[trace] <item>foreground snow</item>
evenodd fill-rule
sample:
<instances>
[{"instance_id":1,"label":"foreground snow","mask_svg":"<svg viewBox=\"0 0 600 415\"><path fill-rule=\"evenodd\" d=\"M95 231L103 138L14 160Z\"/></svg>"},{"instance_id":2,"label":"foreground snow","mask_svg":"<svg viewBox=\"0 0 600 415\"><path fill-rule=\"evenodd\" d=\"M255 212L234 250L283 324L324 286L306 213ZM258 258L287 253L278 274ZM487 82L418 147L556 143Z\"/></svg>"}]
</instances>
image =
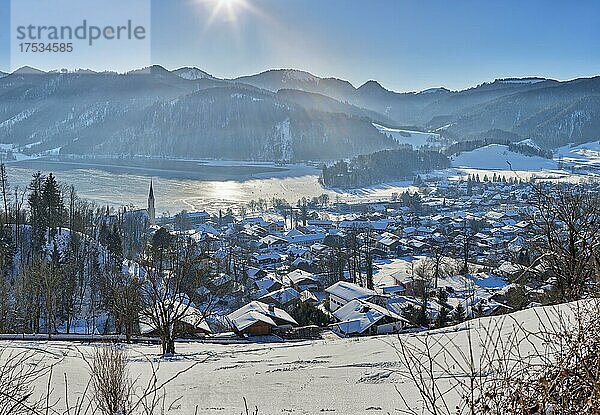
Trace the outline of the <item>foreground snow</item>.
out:
<instances>
[{"instance_id":1,"label":"foreground snow","mask_svg":"<svg viewBox=\"0 0 600 415\"><path fill-rule=\"evenodd\" d=\"M159 366L159 376L163 381L197 362L201 363L182 374L167 386L167 401L176 401L168 414L193 414L197 405L199 414L241 414L243 410L245 397L250 406L258 405L260 414L312 414L327 412L342 414L375 413L397 413L402 406L398 390L408 402L416 405L419 399L414 385L406 379L407 369L400 364L395 348L402 342L417 344L427 333L351 339L339 339L330 334L326 340L291 343L222 345L195 343L178 343L178 356L169 360L159 360L159 346L128 345L131 375L143 382L149 378L152 363ZM73 401L85 388L88 378L87 367L81 356L90 356L99 345L86 345L57 342L3 342L0 347L15 351L29 349L47 365L54 365L53 387L56 398L65 397L65 373L68 379L69 395ZM469 332L475 340L475 357L479 355L478 339L489 326L496 327L504 335L514 331L515 325L520 324L535 331L555 308L548 307L522 311L507 317L493 317L476 320L454 327L431 332L432 339L451 340L459 347L466 351ZM39 389L45 390L45 380L41 379ZM562 312L569 309L562 306Z\"/></svg>"}]
</instances>

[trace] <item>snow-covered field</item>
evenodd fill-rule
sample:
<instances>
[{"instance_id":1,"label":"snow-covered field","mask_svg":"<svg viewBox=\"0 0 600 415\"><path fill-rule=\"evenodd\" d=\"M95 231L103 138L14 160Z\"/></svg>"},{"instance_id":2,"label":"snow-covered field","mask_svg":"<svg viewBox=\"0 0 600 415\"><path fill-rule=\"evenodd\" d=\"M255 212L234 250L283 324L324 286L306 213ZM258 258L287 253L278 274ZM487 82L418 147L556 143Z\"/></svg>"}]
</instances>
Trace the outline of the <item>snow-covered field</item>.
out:
<instances>
[{"instance_id":1,"label":"snow-covered field","mask_svg":"<svg viewBox=\"0 0 600 415\"><path fill-rule=\"evenodd\" d=\"M575 146L567 146L557 149L552 160L537 156L528 156L511 151L504 145L493 144L452 157L452 168L440 173L449 177L464 177L470 175L479 175L482 180L485 175L489 177L495 173L501 176L516 178L527 180L533 177L545 180L564 180L575 182L593 176L597 176L600 165L600 142L593 142ZM520 143L536 146L531 140L524 140Z\"/></svg>"},{"instance_id":2,"label":"snow-covered field","mask_svg":"<svg viewBox=\"0 0 600 415\"><path fill-rule=\"evenodd\" d=\"M528 156L518 153L510 151L507 146L495 144L492 144L469 152L464 152L453 158L452 165L456 167L478 169L490 169L513 170L531 171L548 170L557 170L557 165L556 161L537 156Z\"/></svg>"},{"instance_id":3,"label":"snow-covered field","mask_svg":"<svg viewBox=\"0 0 600 415\"><path fill-rule=\"evenodd\" d=\"M375 123L372 125L377 128L382 133L391 137L400 144L410 144L415 148L421 147L427 145L435 146L439 144L440 134L424 132L389 128Z\"/></svg>"},{"instance_id":4,"label":"snow-covered field","mask_svg":"<svg viewBox=\"0 0 600 415\"><path fill-rule=\"evenodd\" d=\"M271 344L247 344L225 345L194 343L178 343L178 353L174 359L160 361L158 346L124 346L128 349L131 375L142 383L150 377L152 363L159 366L158 372L160 380L165 380L197 362L202 362L179 376L166 387L168 402L176 401L168 414L193 414L197 405L199 414L242 414L244 409L243 399L259 407L259 414L315 414L323 412L341 414L395 414L402 405L399 393L412 405L416 405L419 399L415 386L406 378L407 370L400 362L395 349L400 342L417 345L428 334L434 340L450 341L463 350L467 350L469 332L474 340L475 358L481 353L478 339L485 336L486 328L497 327L503 337L514 331L517 322L534 331L548 318L547 313L555 308L523 310L507 317L492 317L475 320L453 327L425 333L345 339L336 338L331 334L326 340ZM64 406L65 374L68 380L70 400L74 401L84 390L89 377L82 355L89 357L99 345L75 344L56 342L11 342L1 341L0 346L6 351L30 350L46 365L54 365L52 386L54 397ZM47 378L39 380L39 389L45 390ZM456 375L461 375L458 365L452 369ZM448 399L456 402L458 397L451 394ZM439 381L447 383L452 382L446 378ZM562 311L569 311L562 305Z\"/></svg>"},{"instance_id":5,"label":"snow-covered field","mask_svg":"<svg viewBox=\"0 0 600 415\"><path fill-rule=\"evenodd\" d=\"M600 140L578 145L567 145L556 150L555 154L555 158L567 164L571 164L577 167L600 168Z\"/></svg>"}]
</instances>

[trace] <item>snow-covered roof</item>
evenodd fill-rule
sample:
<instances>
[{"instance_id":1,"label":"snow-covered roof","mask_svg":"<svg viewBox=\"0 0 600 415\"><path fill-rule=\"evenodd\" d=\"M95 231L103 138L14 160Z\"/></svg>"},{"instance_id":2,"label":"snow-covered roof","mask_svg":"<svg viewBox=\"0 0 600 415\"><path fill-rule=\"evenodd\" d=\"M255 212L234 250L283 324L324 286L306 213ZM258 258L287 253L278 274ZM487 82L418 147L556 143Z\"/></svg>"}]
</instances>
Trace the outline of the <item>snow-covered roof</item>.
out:
<instances>
[{"instance_id":1,"label":"snow-covered roof","mask_svg":"<svg viewBox=\"0 0 600 415\"><path fill-rule=\"evenodd\" d=\"M247 328L260 321L272 326L278 325L268 316L257 311L252 310L241 315L234 320L231 320L234 325L239 332Z\"/></svg>"},{"instance_id":2,"label":"snow-covered roof","mask_svg":"<svg viewBox=\"0 0 600 415\"><path fill-rule=\"evenodd\" d=\"M303 233L297 229L296 230L295 228L288 231L283 235L286 237L291 237L304 235L304 233Z\"/></svg>"},{"instance_id":3,"label":"snow-covered roof","mask_svg":"<svg viewBox=\"0 0 600 415\"><path fill-rule=\"evenodd\" d=\"M285 236L285 239L290 243L299 243L314 242L321 241L325 238L325 234L321 233L317 233L313 234L307 234L295 235L293 236L289 235Z\"/></svg>"},{"instance_id":4,"label":"snow-covered roof","mask_svg":"<svg viewBox=\"0 0 600 415\"><path fill-rule=\"evenodd\" d=\"M340 321L335 324L341 331L347 334L360 334L364 332L370 327L382 319L386 316L398 321L409 322L405 319L395 313L377 305L361 300L357 299L351 301L333 313L336 318Z\"/></svg>"},{"instance_id":5,"label":"snow-covered roof","mask_svg":"<svg viewBox=\"0 0 600 415\"><path fill-rule=\"evenodd\" d=\"M258 301L253 301L248 304L229 314L227 318L235 327L239 331L243 330L258 321L261 321L275 326L277 325L276 320L295 325L299 324L286 312L276 307L273 307Z\"/></svg>"},{"instance_id":6,"label":"snow-covered roof","mask_svg":"<svg viewBox=\"0 0 600 415\"><path fill-rule=\"evenodd\" d=\"M318 302L318 298L311 292L307 290L305 290L300 293L301 298L300 298L302 302L311 301Z\"/></svg>"},{"instance_id":7,"label":"snow-covered roof","mask_svg":"<svg viewBox=\"0 0 600 415\"><path fill-rule=\"evenodd\" d=\"M206 332L211 333L210 327L206 321L202 312L190 304L186 304L187 301L171 300L166 300L172 304L172 309L179 310L176 314L180 314L179 320L195 328ZM150 333L157 329L154 323L146 316L142 314L139 319L140 332L142 335Z\"/></svg>"},{"instance_id":8,"label":"snow-covered roof","mask_svg":"<svg viewBox=\"0 0 600 415\"><path fill-rule=\"evenodd\" d=\"M287 244L287 240L273 235L268 235L258 240L261 243L270 246L274 244Z\"/></svg>"},{"instance_id":9,"label":"snow-covered roof","mask_svg":"<svg viewBox=\"0 0 600 415\"><path fill-rule=\"evenodd\" d=\"M318 279L314 277L314 275L308 272L300 270L295 270L287 274L287 278L290 280L292 284L297 284L307 280L310 281L314 282L318 282Z\"/></svg>"},{"instance_id":10,"label":"snow-covered roof","mask_svg":"<svg viewBox=\"0 0 600 415\"><path fill-rule=\"evenodd\" d=\"M349 301L356 299L366 299L378 294L375 291L362 287L352 283L343 281L339 281L326 289L325 291L329 294L333 295L344 300Z\"/></svg>"},{"instance_id":11,"label":"snow-covered roof","mask_svg":"<svg viewBox=\"0 0 600 415\"><path fill-rule=\"evenodd\" d=\"M291 301L300 297L300 293L292 287L286 287L288 288L283 288L265 295L258 300L266 300L271 299L276 301L280 304L286 304Z\"/></svg>"},{"instance_id":12,"label":"snow-covered roof","mask_svg":"<svg viewBox=\"0 0 600 415\"><path fill-rule=\"evenodd\" d=\"M267 290L277 283L280 282L278 279L273 276L269 275L268 275L264 277L256 280L255 283L259 290L263 289Z\"/></svg>"}]
</instances>

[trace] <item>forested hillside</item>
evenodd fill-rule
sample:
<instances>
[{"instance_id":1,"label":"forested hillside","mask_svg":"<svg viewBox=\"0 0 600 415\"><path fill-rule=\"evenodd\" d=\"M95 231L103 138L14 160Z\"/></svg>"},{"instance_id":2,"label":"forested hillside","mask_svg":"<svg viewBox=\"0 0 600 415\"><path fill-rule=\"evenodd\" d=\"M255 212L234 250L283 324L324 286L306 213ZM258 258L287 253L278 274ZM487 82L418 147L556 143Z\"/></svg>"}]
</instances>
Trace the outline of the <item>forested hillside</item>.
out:
<instances>
[{"instance_id":1,"label":"forested hillside","mask_svg":"<svg viewBox=\"0 0 600 415\"><path fill-rule=\"evenodd\" d=\"M434 88L419 92L397 93L386 89L374 80L356 88L347 81L331 78L321 78L298 70L276 70L230 80L218 78L196 68L184 68L171 72L159 65L125 74L83 72L65 73L22 70L0 78L0 143L5 157L10 159L14 154L35 155L59 154L129 156L135 155L198 158L221 158L287 161L340 159L397 147L396 143L373 127L373 123L388 128L410 125L416 129L440 134L445 143L503 138L515 143L530 138L545 149L552 149L571 142L579 143L600 139L600 77L562 82L536 78L498 80L461 91Z\"/></svg>"},{"instance_id":2,"label":"forested hillside","mask_svg":"<svg viewBox=\"0 0 600 415\"><path fill-rule=\"evenodd\" d=\"M450 160L440 152L424 150L413 150L408 147L395 150L382 151L367 155L358 156L349 161L340 161L331 166L322 166L322 180L325 185L340 188L357 188L388 181L412 179L417 172L427 172L436 169L442 169L450 166Z\"/></svg>"}]
</instances>

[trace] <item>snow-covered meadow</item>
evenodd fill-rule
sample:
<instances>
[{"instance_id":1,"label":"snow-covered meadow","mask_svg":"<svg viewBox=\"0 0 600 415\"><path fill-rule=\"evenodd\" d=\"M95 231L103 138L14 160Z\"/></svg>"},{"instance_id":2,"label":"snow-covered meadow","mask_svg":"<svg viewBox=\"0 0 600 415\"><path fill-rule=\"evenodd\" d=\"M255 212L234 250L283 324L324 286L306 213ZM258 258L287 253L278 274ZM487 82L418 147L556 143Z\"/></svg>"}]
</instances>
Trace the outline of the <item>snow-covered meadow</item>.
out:
<instances>
[{"instance_id":1,"label":"snow-covered meadow","mask_svg":"<svg viewBox=\"0 0 600 415\"><path fill-rule=\"evenodd\" d=\"M410 130L389 128L378 124L373 124L380 132L390 137L400 144L409 144L413 146L413 148L418 148L424 146L439 146L441 138L440 134Z\"/></svg>"},{"instance_id":2,"label":"snow-covered meadow","mask_svg":"<svg viewBox=\"0 0 600 415\"><path fill-rule=\"evenodd\" d=\"M452 386L453 380L463 376L459 350L467 351L470 336L474 346L474 358L477 362L481 353L481 342L491 337L509 339L513 333L524 336L522 329L535 332L559 311L570 318L571 310L567 304L559 308L551 307L530 309L501 317L489 317L470 321L457 326L423 333L341 339L329 334L324 340L286 343L254 343L225 345L204 343L177 343L178 354L172 359L160 360L160 346L146 345L127 345L130 372L141 388L151 375L153 366L158 369L159 383L183 372L165 387L169 414L194 414L197 408L197 414L244 414L244 397L250 407L258 406L260 414L314 414L323 412L342 414L393 414L404 408L400 394L416 410L421 399L415 386L408 378L409 372L397 354L400 343L419 347L427 335L440 368L435 370L442 389ZM64 407L65 383L67 378L69 399L74 402L83 392L89 379L88 368L83 358L90 359L99 344L84 344L57 342L45 342L1 341L4 352L30 350L41 365L53 366L52 396L59 401L58 407ZM526 353L542 341L533 337L523 344L521 353ZM441 343L448 344L449 351L458 362L443 361L450 356L438 353ZM459 401L458 390L447 396L448 402L453 405ZM47 377L38 381L38 391L45 392Z\"/></svg>"}]
</instances>

